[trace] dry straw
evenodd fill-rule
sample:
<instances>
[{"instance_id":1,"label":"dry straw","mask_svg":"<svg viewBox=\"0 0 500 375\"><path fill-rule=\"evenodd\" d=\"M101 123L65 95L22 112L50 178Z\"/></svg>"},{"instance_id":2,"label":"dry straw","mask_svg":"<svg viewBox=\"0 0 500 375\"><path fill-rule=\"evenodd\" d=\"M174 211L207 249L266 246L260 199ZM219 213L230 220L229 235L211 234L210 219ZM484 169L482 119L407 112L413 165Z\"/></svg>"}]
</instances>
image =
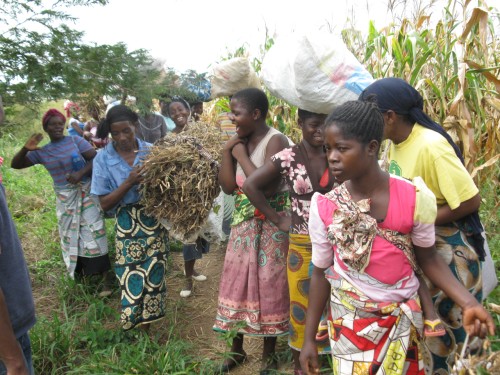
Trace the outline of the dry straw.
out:
<instances>
[{"instance_id":1,"label":"dry straw","mask_svg":"<svg viewBox=\"0 0 500 375\"><path fill-rule=\"evenodd\" d=\"M170 236L182 242L191 242L203 228L216 198L220 191L217 177L222 150L221 133L217 127L201 123L189 124L186 130L178 134L171 133L156 142L144 163L144 177L141 187L141 191L144 205L148 214L163 222L167 222Z\"/></svg>"}]
</instances>

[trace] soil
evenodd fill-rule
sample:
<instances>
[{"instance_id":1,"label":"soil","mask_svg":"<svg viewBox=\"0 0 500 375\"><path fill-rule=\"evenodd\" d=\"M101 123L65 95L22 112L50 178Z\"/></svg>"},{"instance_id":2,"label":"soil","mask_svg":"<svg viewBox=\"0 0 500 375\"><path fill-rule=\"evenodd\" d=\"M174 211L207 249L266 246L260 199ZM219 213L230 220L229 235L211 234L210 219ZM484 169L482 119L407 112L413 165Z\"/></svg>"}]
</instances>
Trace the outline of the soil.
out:
<instances>
[{"instance_id":1,"label":"soil","mask_svg":"<svg viewBox=\"0 0 500 375\"><path fill-rule=\"evenodd\" d=\"M182 252L171 252L169 269L167 275L167 319L153 323L150 332L160 342L167 342L171 331L178 337L192 344L193 354L199 360L207 359L217 363L222 363L225 354L229 353L229 347L222 335L217 333L212 330L217 308L219 283L224 261L225 245L211 244L210 252L197 262L195 268L198 272L207 276L207 280L203 282L194 282L193 294L186 298L179 297L184 283ZM36 309L38 316L50 316L54 313L59 313L60 307L54 300L54 290L61 276L52 272L43 275L34 275L40 272L39 266L45 259L29 244L37 241L29 241L27 236L22 239L27 261L31 266L32 283ZM240 375L248 375L259 374L263 339L246 336L244 340L244 349L247 354L247 360L241 365L233 369L229 374ZM287 337L279 337L276 349L279 359L279 369L275 374L293 374L293 367L291 361L291 355L287 342ZM117 288L112 296L108 299L108 303L119 310L119 293ZM110 321L105 324L111 329L120 329L118 321ZM58 259L61 273L65 270L62 259ZM56 231L53 237L57 238Z\"/></svg>"},{"instance_id":2,"label":"soil","mask_svg":"<svg viewBox=\"0 0 500 375\"><path fill-rule=\"evenodd\" d=\"M211 245L210 252L196 263L196 270L207 276L207 280L203 282L195 282L193 292L189 298L179 297L184 282L182 253L172 253L171 257L173 264L167 280L169 298L176 300L183 300L177 306L176 321L172 322L178 329L179 335L185 340L192 343L199 357L222 362L224 353L230 351L222 336L214 332L212 328L216 314L219 284L224 261L225 245ZM247 354L247 360L241 365L229 372L235 375L242 375L259 374L263 339L246 336L244 340L244 349ZM277 351L280 355L279 374L293 374L293 368L286 338L279 338L277 346Z\"/></svg>"}]
</instances>

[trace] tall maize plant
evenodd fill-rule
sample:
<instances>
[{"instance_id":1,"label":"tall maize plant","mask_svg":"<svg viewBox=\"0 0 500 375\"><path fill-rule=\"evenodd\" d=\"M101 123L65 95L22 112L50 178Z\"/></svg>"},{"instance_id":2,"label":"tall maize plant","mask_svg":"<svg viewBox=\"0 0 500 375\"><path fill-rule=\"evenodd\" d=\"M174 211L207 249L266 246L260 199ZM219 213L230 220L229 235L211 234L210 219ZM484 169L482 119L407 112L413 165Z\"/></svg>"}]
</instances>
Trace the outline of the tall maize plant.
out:
<instances>
[{"instance_id":1,"label":"tall maize plant","mask_svg":"<svg viewBox=\"0 0 500 375\"><path fill-rule=\"evenodd\" d=\"M347 29L343 33L343 38L350 49L376 78L392 76L404 78L423 94L425 111L434 119L442 124L462 149L467 169L478 182L487 179L498 185L498 169L497 162L500 157L500 53L499 45L500 37L498 26L499 15L482 2L472 8L468 0L457 10L457 2L449 0L441 19L433 29L429 28L429 16L425 14L425 8L412 19L406 19L377 31L371 22L368 35L364 41L360 34Z\"/></svg>"}]
</instances>

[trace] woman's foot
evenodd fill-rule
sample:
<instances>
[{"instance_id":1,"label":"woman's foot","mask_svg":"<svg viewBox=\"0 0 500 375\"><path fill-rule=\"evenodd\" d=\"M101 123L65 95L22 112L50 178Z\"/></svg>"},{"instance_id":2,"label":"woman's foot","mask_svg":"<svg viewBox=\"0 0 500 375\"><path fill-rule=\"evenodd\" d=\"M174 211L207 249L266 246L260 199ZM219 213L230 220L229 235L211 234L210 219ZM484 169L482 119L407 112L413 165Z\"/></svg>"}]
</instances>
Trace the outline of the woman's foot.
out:
<instances>
[{"instance_id":1,"label":"woman's foot","mask_svg":"<svg viewBox=\"0 0 500 375\"><path fill-rule=\"evenodd\" d=\"M208 278L204 275L199 273L195 270L193 270L193 273L192 278L197 281L206 281L207 279Z\"/></svg>"},{"instance_id":2,"label":"woman's foot","mask_svg":"<svg viewBox=\"0 0 500 375\"><path fill-rule=\"evenodd\" d=\"M204 275L199 273L195 270L193 270L192 278L197 281L205 281L207 280L207 276ZM186 276L186 272L184 269L184 276Z\"/></svg>"},{"instance_id":3,"label":"woman's foot","mask_svg":"<svg viewBox=\"0 0 500 375\"><path fill-rule=\"evenodd\" d=\"M260 375L266 375L275 374L278 368L278 361L276 356L274 352L267 357L267 358L262 360Z\"/></svg>"},{"instance_id":4,"label":"woman's foot","mask_svg":"<svg viewBox=\"0 0 500 375\"><path fill-rule=\"evenodd\" d=\"M114 284L113 283L115 279L114 275L110 271L106 271L103 275L101 285L101 289L98 295L100 298L104 298L108 297L112 294L113 290L112 288Z\"/></svg>"},{"instance_id":5,"label":"woman's foot","mask_svg":"<svg viewBox=\"0 0 500 375\"><path fill-rule=\"evenodd\" d=\"M247 356L246 352L242 351L241 353L236 353L232 354L232 356L226 359L221 366L220 371L220 373L226 373L230 371L232 369L242 364L246 361L247 357Z\"/></svg>"},{"instance_id":6,"label":"woman's foot","mask_svg":"<svg viewBox=\"0 0 500 375\"><path fill-rule=\"evenodd\" d=\"M192 293L193 286L193 282L190 278L186 278L185 280L185 284L183 288L180 293L180 296L184 298L189 297Z\"/></svg>"},{"instance_id":7,"label":"woman's foot","mask_svg":"<svg viewBox=\"0 0 500 375\"><path fill-rule=\"evenodd\" d=\"M98 297L103 298L109 297L112 293L112 291L111 287L105 284L104 284L101 289L102 290L98 293Z\"/></svg>"},{"instance_id":8,"label":"woman's foot","mask_svg":"<svg viewBox=\"0 0 500 375\"><path fill-rule=\"evenodd\" d=\"M446 331L444 326L441 320L440 319L436 319L434 320L424 320L424 335L427 337L433 337L442 336L446 334Z\"/></svg>"}]
</instances>

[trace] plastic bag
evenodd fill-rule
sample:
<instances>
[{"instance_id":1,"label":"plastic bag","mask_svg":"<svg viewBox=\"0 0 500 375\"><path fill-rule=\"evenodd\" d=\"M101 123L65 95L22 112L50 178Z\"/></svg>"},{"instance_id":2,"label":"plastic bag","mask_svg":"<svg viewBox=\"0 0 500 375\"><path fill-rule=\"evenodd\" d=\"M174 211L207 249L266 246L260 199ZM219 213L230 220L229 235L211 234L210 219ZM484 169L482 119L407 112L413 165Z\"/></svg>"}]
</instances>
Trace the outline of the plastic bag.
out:
<instances>
[{"instance_id":1,"label":"plastic bag","mask_svg":"<svg viewBox=\"0 0 500 375\"><path fill-rule=\"evenodd\" d=\"M218 97L230 96L243 89L251 87L261 88L260 80L247 58L242 57L238 57L221 62L213 67L210 75L211 89L211 99L214 99Z\"/></svg>"},{"instance_id":2,"label":"plastic bag","mask_svg":"<svg viewBox=\"0 0 500 375\"><path fill-rule=\"evenodd\" d=\"M211 211L209 214L206 224L203 228L201 232L200 236L206 240L211 243L219 243L223 242L227 239L227 235L223 232L224 208L224 193L221 191L217 198L215 200Z\"/></svg>"},{"instance_id":3,"label":"plastic bag","mask_svg":"<svg viewBox=\"0 0 500 375\"><path fill-rule=\"evenodd\" d=\"M224 218L224 193L221 191L214 201L212 208L204 224L200 227L198 231L189 235L183 235L171 232L172 226L167 219L160 219L159 221L169 232L170 237L183 243L194 243L198 237L202 237L210 243L220 243L226 240L227 236L223 231L222 225Z\"/></svg>"},{"instance_id":4,"label":"plastic bag","mask_svg":"<svg viewBox=\"0 0 500 375\"><path fill-rule=\"evenodd\" d=\"M356 100L361 92L373 81L373 77L347 48L343 41L338 37L330 33L317 31L305 34L292 34L279 37L267 53L262 63L261 76L264 84L272 94L302 109L317 113L329 114L335 107L351 100Z\"/></svg>"}]
</instances>

